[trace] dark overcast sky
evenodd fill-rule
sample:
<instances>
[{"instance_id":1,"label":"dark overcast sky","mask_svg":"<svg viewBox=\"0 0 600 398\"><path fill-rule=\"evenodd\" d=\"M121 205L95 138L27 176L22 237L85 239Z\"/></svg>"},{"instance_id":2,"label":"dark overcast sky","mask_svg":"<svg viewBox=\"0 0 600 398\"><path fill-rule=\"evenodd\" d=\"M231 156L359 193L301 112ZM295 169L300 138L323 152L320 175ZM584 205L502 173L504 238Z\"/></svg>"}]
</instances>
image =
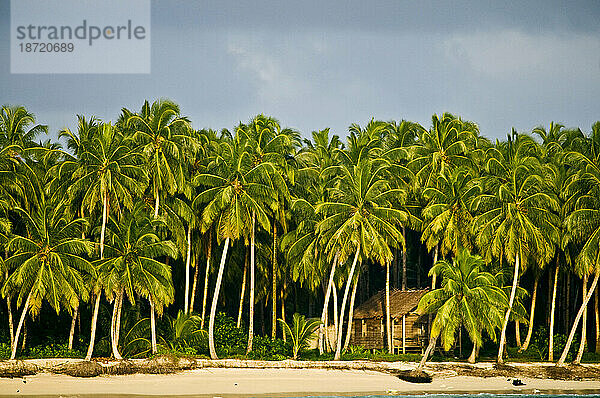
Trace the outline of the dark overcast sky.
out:
<instances>
[{"instance_id":1,"label":"dark overcast sky","mask_svg":"<svg viewBox=\"0 0 600 398\"><path fill-rule=\"evenodd\" d=\"M52 136L63 126L75 127L76 114L96 115L107 120L116 119L122 106L138 110L144 99L169 98L179 103L183 113L191 118L194 128L230 128L260 112L277 117L283 125L297 129L307 136L314 130L329 127L343 137L352 122L364 124L372 117L385 120L413 120L429 126L431 114L449 111L478 123L484 136L503 139L513 126L522 131L553 120L588 131L592 123L600 118L600 1L541 1L519 2L480 1L255 1L152 1L152 71L151 75L10 75L9 0L0 0L0 104L24 104L44 123L49 124Z\"/></svg>"}]
</instances>

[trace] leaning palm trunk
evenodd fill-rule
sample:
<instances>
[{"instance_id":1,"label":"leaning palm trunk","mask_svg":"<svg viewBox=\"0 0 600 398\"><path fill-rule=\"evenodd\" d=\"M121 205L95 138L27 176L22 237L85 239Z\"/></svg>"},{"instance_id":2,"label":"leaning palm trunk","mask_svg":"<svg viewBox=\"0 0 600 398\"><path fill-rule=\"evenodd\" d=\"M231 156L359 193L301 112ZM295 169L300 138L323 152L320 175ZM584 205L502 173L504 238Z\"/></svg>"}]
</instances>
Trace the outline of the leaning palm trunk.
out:
<instances>
[{"instance_id":1,"label":"leaning palm trunk","mask_svg":"<svg viewBox=\"0 0 600 398\"><path fill-rule=\"evenodd\" d=\"M576 330L579 322L595 288L596 288L600 274L600 272L596 272L590 289L585 296L582 304L578 312L571 329L570 333L563 351L557 363L557 366L563 366L565 362L571 346L574 336Z\"/></svg>"},{"instance_id":2,"label":"leaning palm trunk","mask_svg":"<svg viewBox=\"0 0 600 398\"><path fill-rule=\"evenodd\" d=\"M521 341L520 328L520 323L519 321L515 321L515 332L516 344L520 352L522 345Z\"/></svg>"},{"instance_id":3,"label":"leaning palm trunk","mask_svg":"<svg viewBox=\"0 0 600 398\"><path fill-rule=\"evenodd\" d=\"M431 336L429 340L429 343L424 353L418 366L417 365L417 370L422 370L428 358L435 348L437 337L438 336Z\"/></svg>"},{"instance_id":4,"label":"leaning palm trunk","mask_svg":"<svg viewBox=\"0 0 600 398\"><path fill-rule=\"evenodd\" d=\"M185 288L184 311L185 313L189 313L189 286L190 284L189 271L191 259L191 227L192 226L188 225L187 238L187 249L185 269Z\"/></svg>"},{"instance_id":5,"label":"leaning palm trunk","mask_svg":"<svg viewBox=\"0 0 600 398\"><path fill-rule=\"evenodd\" d=\"M241 290L240 295L240 300L237 320L236 327L239 328L241 327L241 323L242 319L243 309L245 294L246 281L247 277L248 261L248 252L246 249L245 252L244 270L243 273Z\"/></svg>"},{"instance_id":6,"label":"leaning palm trunk","mask_svg":"<svg viewBox=\"0 0 600 398\"><path fill-rule=\"evenodd\" d=\"M18 343L20 332L23 326L27 312L29 307L29 303L31 298L31 289L30 291L25 302L24 306L17 329L15 333L15 338L14 343L12 347L11 355L10 359L13 360L14 358L15 360Z\"/></svg>"},{"instance_id":7,"label":"leaning palm trunk","mask_svg":"<svg viewBox=\"0 0 600 398\"><path fill-rule=\"evenodd\" d=\"M96 296L93 313L91 331L90 342L86 356L87 361L91 360L93 352L95 340L95 336L99 307L101 295L101 289Z\"/></svg>"},{"instance_id":8,"label":"leaning palm trunk","mask_svg":"<svg viewBox=\"0 0 600 398\"><path fill-rule=\"evenodd\" d=\"M584 308L582 323L582 327L581 334L580 344L577 355L573 363L576 364L580 364L582 358L586 343L587 337L587 304ZM587 294L587 286L588 278L587 273L583 275L582 290L582 294L584 298Z\"/></svg>"},{"instance_id":9,"label":"leaning palm trunk","mask_svg":"<svg viewBox=\"0 0 600 398\"><path fill-rule=\"evenodd\" d=\"M69 336L68 345L68 350L72 350L73 345L74 335L77 317L78 315L78 310L79 306L76 306L73 312L72 319Z\"/></svg>"},{"instance_id":10,"label":"leaning palm trunk","mask_svg":"<svg viewBox=\"0 0 600 398\"><path fill-rule=\"evenodd\" d=\"M386 320L385 322L388 352L393 354L392 345L391 329L390 322L390 272L389 267L390 269L389 263L386 263L386 278L385 295L386 303L385 314Z\"/></svg>"},{"instance_id":11,"label":"leaning palm trunk","mask_svg":"<svg viewBox=\"0 0 600 398\"><path fill-rule=\"evenodd\" d=\"M474 343L472 350L472 351L468 359L468 362L472 364L476 362L477 354L478 349L476 345Z\"/></svg>"},{"instance_id":12,"label":"leaning palm trunk","mask_svg":"<svg viewBox=\"0 0 600 398\"><path fill-rule=\"evenodd\" d=\"M249 327L248 336L247 353L251 352L253 344L254 320L254 309L255 267L255 214L253 211L252 216L252 228L251 237L250 260L250 279L249 302Z\"/></svg>"},{"instance_id":13,"label":"leaning palm trunk","mask_svg":"<svg viewBox=\"0 0 600 398\"><path fill-rule=\"evenodd\" d=\"M194 313L194 305L197 286L199 268L195 257L193 257L192 260L193 261L192 266L194 269L194 273L192 287L190 302L190 313Z\"/></svg>"},{"instance_id":14,"label":"leaning palm trunk","mask_svg":"<svg viewBox=\"0 0 600 398\"><path fill-rule=\"evenodd\" d=\"M332 287L333 302L334 322L334 336L333 341L329 341L329 333L328 336L328 342L330 346L331 351L335 351L336 347L337 333L338 333L339 325L338 302L337 288L334 283Z\"/></svg>"},{"instance_id":15,"label":"leaning palm trunk","mask_svg":"<svg viewBox=\"0 0 600 398\"><path fill-rule=\"evenodd\" d=\"M554 341L554 332L555 314L557 287L559 269L558 262L558 257L557 259L554 276L554 280L552 296L551 311L550 316L549 339L549 361L552 362L554 357L553 345Z\"/></svg>"},{"instance_id":16,"label":"leaning palm trunk","mask_svg":"<svg viewBox=\"0 0 600 398\"><path fill-rule=\"evenodd\" d=\"M527 334L524 342L519 351L520 352L527 351L532 335L534 320L534 316L536 304L537 291L539 279L539 275L536 276L534 283L530 313L530 317L529 322Z\"/></svg>"},{"instance_id":17,"label":"leaning palm trunk","mask_svg":"<svg viewBox=\"0 0 600 398\"><path fill-rule=\"evenodd\" d=\"M206 270L204 283L204 287L202 307L202 311L201 328L204 329L205 320L208 289L209 276L211 256L212 242L212 235L210 231L209 233L208 240L208 244L206 264Z\"/></svg>"},{"instance_id":18,"label":"leaning palm trunk","mask_svg":"<svg viewBox=\"0 0 600 398\"><path fill-rule=\"evenodd\" d=\"M321 355L324 353L323 340L325 329L324 330L328 316L328 309L330 297L331 294L336 267L339 256L339 253L336 253L330 273L327 286L321 318L321 323L319 327L318 343L319 351Z\"/></svg>"},{"instance_id":19,"label":"leaning palm trunk","mask_svg":"<svg viewBox=\"0 0 600 398\"><path fill-rule=\"evenodd\" d=\"M216 311L218 300L223 274L230 239L228 236L225 241L220 263L214 292L211 307L209 319L209 328L208 332L209 342L209 348L211 359L218 359L215 348L214 339L214 327Z\"/></svg>"},{"instance_id":20,"label":"leaning palm trunk","mask_svg":"<svg viewBox=\"0 0 600 398\"><path fill-rule=\"evenodd\" d=\"M520 258L518 252L515 259L515 267L511 292L507 309L503 323L500 339L499 348L497 358L497 363L503 363L503 359L504 349L506 338L506 331L515 297L518 279L520 267Z\"/></svg>"},{"instance_id":21,"label":"leaning palm trunk","mask_svg":"<svg viewBox=\"0 0 600 398\"><path fill-rule=\"evenodd\" d=\"M156 326L155 315L155 310L154 301L150 296L149 300L150 306L150 310L151 332L151 346L152 354L156 354L157 352Z\"/></svg>"},{"instance_id":22,"label":"leaning palm trunk","mask_svg":"<svg viewBox=\"0 0 600 398\"><path fill-rule=\"evenodd\" d=\"M337 331L336 350L334 360L340 360L341 356L342 340L342 335L345 309L351 285L359 255L360 249L360 245L357 245L356 251L346 284L344 295L342 302L340 314L339 327Z\"/></svg>"},{"instance_id":23,"label":"leaning palm trunk","mask_svg":"<svg viewBox=\"0 0 600 398\"><path fill-rule=\"evenodd\" d=\"M113 313L111 323L111 343L112 353L115 359L123 359L118 350L118 341L119 339L117 333L117 322L119 310L120 293L114 298Z\"/></svg>"},{"instance_id":24,"label":"leaning palm trunk","mask_svg":"<svg viewBox=\"0 0 600 398\"><path fill-rule=\"evenodd\" d=\"M351 338L352 332L353 318L353 314L355 302L355 298L357 289L358 281L358 277L357 277L353 285L351 296L349 312L349 318L345 341L343 348L344 351L348 348Z\"/></svg>"}]
</instances>

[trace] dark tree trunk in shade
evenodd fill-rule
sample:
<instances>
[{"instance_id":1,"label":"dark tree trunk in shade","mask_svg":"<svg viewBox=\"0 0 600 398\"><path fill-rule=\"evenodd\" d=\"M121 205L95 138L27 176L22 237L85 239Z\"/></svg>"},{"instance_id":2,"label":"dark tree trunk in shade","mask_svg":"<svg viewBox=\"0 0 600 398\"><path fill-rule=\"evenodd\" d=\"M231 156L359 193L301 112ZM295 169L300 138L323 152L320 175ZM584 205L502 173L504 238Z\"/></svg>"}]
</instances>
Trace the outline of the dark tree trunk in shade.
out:
<instances>
[{"instance_id":1,"label":"dark tree trunk in shade","mask_svg":"<svg viewBox=\"0 0 600 398\"><path fill-rule=\"evenodd\" d=\"M570 295L571 293L570 288L571 276L569 272L567 272L566 286L565 303L565 312L564 331L569 330L569 325L571 324L570 319Z\"/></svg>"}]
</instances>

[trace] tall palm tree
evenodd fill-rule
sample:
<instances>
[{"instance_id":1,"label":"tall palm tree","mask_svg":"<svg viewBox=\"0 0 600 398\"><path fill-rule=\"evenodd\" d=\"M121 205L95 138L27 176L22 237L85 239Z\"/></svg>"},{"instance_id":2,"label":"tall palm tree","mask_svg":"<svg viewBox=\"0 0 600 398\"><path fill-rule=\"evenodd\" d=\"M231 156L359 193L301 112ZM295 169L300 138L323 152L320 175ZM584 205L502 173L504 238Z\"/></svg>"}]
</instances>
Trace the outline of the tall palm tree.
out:
<instances>
[{"instance_id":1,"label":"tall palm tree","mask_svg":"<svg viewBox=\"0 0 600 398\"><path fill-rule=\"evenodd\" d=\"M79 306L79 301L87 297L86 276L93 276L95 271L89 261L85 259L84 254L90 254L92 247L90 242L79 238L81 225L86 221L80 218L72 220L65 216L64 207L59 204L46 202L44 193L40 192L40 206L30 211L19 208L15 208L26 226L26 230L12 238L8 245L9 251L15 253L5 261L10 273L2 288L2 293L5 298L11 292L17 294L17 305L23 304L22 313L16 330L10 358L15 359L20 333L27 313L37 315L40 311L44 300L58 313L64 307L70 312Z\"/></svg>"},{"instance_id":2,"label":"tall palm tree","mask_svg":"<svg viewBox=\"0 0 600 398\"><path fill-rule=\"evenodd\" d=\"M210 173L201 174L195 177L195 182L208 188L195 197L193 207L197 209L201 205L205 204L200 221L203 234L211 227L215 230L218 240L225 240L215 286L209 319L209 349L211 358L218 359L214 343L214 325L217 303L228 249L231 241L242 238L250 242L251 251L250 264L250 300L253 300L255 230L256 220L266 230L270 230L270 223L264 204L272 200L270 186L264 182L270 181L267 175L271 170L268 162L255 167L251 167L250 157L243 144L238 140L229 143L224 143L224 161L220 162ZM248 348L251 349L252 340L249 338Z\"/></svg>"},{"instance_id":3,"label":"tall palm tree","mask_svg":"<svg viewBox=\"0 0 600 398\"><path fill-rule=\"evenodd\" d=\"M147 184L147 176L144 170L140 165L141 156L131 148L132 141L125 137L119 129L109 123L104 123L91 128L86 127L78 132L84 136L73 136L73 140L79 138L78 150L82 150L78 159L74 160L75 169L72 175L72 183L67 190L71 202L75 202L81 197L81 213L85 212L91 215L97 208L101 208L101 222L99 238L99 253L100 259L104 259L104 246L107 221L111 211L121 212L123 208L133 209L135 198L141 196ZM101 295L101 290L96 285L95 300L92 321L90 344L88 348L87 358L91 358L93 352L97 319ZM118 304L118 299L115 303L115 309ZM65 172L72 168L66 168Z\"/></svg>"},{"instance_id":4,"label":"tall palm tree","mask_svg":"<svg viewBox=\"0 0 600 398\"><path fill-rule=\"evenodd\" d=\"M113 313L114 327L113 351L118 355L118 338L120 316L123 295L127 296L131 303L135 305L135 293L149 300L150 307L152 353L157 353L155 314L161 315L164 307L174 302L174 291L170 267L156 258L166 256L174 259L178 257L177 246L170 240L163 240L156 233L157 225L164 224L164 220L151 219L142 202L138 202L131 211L125 211L120 219L114 217L110 218L106 259L99 260L100 272L105 276L107 293L114 295L117 307Z\"/></svg>"},{"instance_id":5,"label":"tall palm tree","mask_svg":"<svg viewBox=\"0 0 600 398\"><path fill-rule=\"evenodd\" d=\"M556 365L563 365L567 356L580 320L595 289L600 275L600 260L598 255L600 244L600 206L597 205L600 201L600 122L596 122L592 127L592 132L588 142L588 149L584 152L571 152L568 156L569 163L578 165L579 170L577 176L569 186L569 190L578 192L573 212L567 217L567 229L574 235L574 239L584 243L575 263L577 273L582 276L594 274L592 284L584 298L570 331L565 348ZM581 328L587 328L584 323Z\"/></svg>"},{"instance_id":6,"label":"tall palm tree","mask_svg":"<svg viewBox=\"0 0 600 398\"><path fill-rule=\"evenodd\" d=\"M404 247L404 240L401 230L402 224L408 220L408 215L405 211L396 209L391 206L391 201L403 192L391 188L384 177L388 164L382 161L373 161L368 158L363 158L355 165L348 163L338 166L332 166L322 172L329 177L337 176L335 185L331 188L330 201L319 204L317 208L323 217L318 226L319 233L327 243L326 250L330 259L339 254L339 263L344 263L354 253L354 257L348 275L341 307L335 357L338 361L341 354L342 329L345 308L356 265L360 256L367 259L371 259L389 269L389 265L393 258L391 247ZM389 331L389 305L387 312L387 328ZM389 293L389 282L385 285Z\"/></svg>"},{"instance_id":7,"label":"tall palm tree","mask_svg":"<svg viewBox=\"0 0 600 398\"><path fill-rule=\"evenodd\" d=\"M452 263L445 260L438 261L431 269L429 273L438 273L442 278L441 287L425 294L419 302L418 309L423 313L435 313L430 342L419 364L418 369L423 367L433 347L438 336L441 336L442 345L446 351L454 344L457 330L464 327L473 343L473 353L482 345L484 330L495 342L496 338L496 329L501 328L503 315L507 304L507 298L495 277L491 274L484 271L485 263L482 257L473 255L466 249L460 249ZM473 363L476 355L472 354L470 359Z\"/></svg>"},{"instance_id":8,"label":"tall palm tree","mask_svg":"<svg viewBox=\"0 0 600 398\"><path fill-rule=\"evenodd\" d=\"M527 267L529 261L535 261L541 266L550 261L554 252L554 245L558 238L558 202L545 190L544 180L541 175L541 166L534 154L536 147L530 137L513 133L507 143L489 150L489 158L486 168L490 176L486 181L485 192L476 198L475 208L480 214L474 219L474 229L478 245L487 262L491 262L493 257L499 260L504 258L508 262L514 264L512 287L501 333L497 361L502 364L506 334L506 329L509 322L517 288L518 279L521 271Z\"/></svg>"}]
</instances>

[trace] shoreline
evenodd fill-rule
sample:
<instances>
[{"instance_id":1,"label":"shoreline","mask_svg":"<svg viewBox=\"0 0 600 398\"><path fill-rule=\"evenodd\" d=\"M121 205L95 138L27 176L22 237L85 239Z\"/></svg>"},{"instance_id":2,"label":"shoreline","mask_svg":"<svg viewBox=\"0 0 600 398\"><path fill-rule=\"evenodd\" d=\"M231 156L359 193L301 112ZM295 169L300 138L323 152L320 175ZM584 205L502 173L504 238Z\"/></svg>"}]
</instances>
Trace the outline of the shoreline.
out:
<instances>
[{"instance_id":1,"label":"shoreline","mask_svg":"<svg viewBox=\"0 0 600 398\"><path fill-rule=\"evenodd\" d=\"M0 362L3 367L20 365L37 366L37 374L11 378L0 378L0 397L10 397L19 395L56 397L61 396L96 397L100 396L123 397L149 396L192 397L239 397L243 396L270 397L280 397L366 395L399 395L479 393L527 394L550 394L567 393L600 394L600 365L578 366L570 379L562 379L532 376L555 366L543 363L527 364L509 363L507 367L495 370L492 363L481 363L467 366L463 363L446 362L442 363L431 363L424 369L434 377L431 383L423 384L400 380L394 373L403 370L415 369L417 363L409 362L331 361L326 362L308 361L255 361L226 359L216 361L200 359L190 362L186 358L180 359L159 357L151 360L134 360L125 362L138 364L137 371L147 366L145 373L105 374L94 377L75 377L63 373L65 368L73 365L90 364L78 359L53 359ZM102 367L123 366L120 361L109 361L101 363ZM515 386L508 379L519 378L524 386ZM164 366L158 370L148 366L151 364Z\"/></svg>"}]
</instances>

